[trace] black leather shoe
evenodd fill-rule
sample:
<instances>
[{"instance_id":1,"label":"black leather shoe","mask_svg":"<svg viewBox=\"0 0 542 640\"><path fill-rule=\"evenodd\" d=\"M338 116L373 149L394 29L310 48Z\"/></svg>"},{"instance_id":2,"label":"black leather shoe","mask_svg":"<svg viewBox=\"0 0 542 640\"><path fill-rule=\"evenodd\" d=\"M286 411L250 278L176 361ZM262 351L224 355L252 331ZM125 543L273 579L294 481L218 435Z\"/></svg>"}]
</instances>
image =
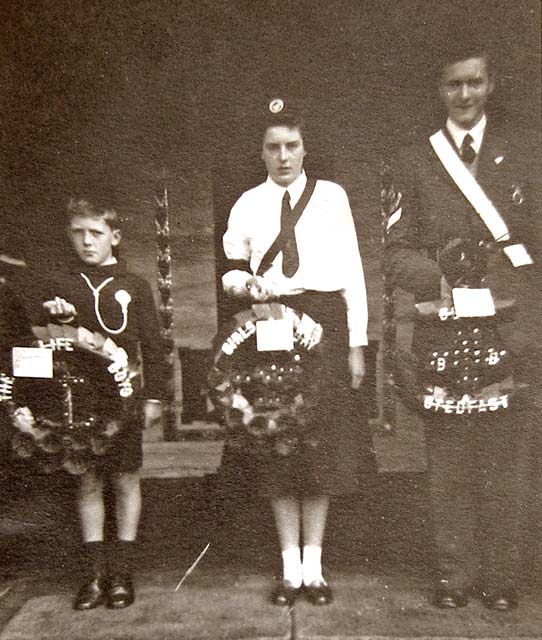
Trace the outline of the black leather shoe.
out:
<instances>
[{"instance_id":1,"label":"black leather shoe","mask_svg":"<svg viewBox=\"0 0 542 640\"><path fill-rule=\"evenodd\" d=\"M106 596L106 585L103 576L97 575L91 580L84 583L81 587L76 597L73 605L76 610L90 610L104 603Z\"/></svg>"},{"instance_id":2,"label":"black leather shoe","mask_svg":"<svg viewBox=\"0 0 542 640\"><path fill-rule=\"evenodd\" d=\"M439 587L434 591L433 604L437 607L443 609L455 609L464 607L468 604L469 600L467 593L461 589L452 589L445 587Z\"/></svg>"},{"instance_id":3,"label":"black leather shoe","mask_svg":"<svg viewBox=\"0 0 542 640\"><path fill-rule=\"evenodd\" d=\"M320 606L326 605L333 601L333 597L332 590L328 584L322 581L318 581L304 587L304 593L307 598L313 605Z\"/></svg>"},{"instance_id":4,"label":"black leather shoe","mask_svg":"<svg viewBox=\"0 0 542 640\"><path fill-rule=\"evenodd\" d=\"M485 607L491 610L498 611L509 611L518 607L518 594L513 590L509 589L507 590L485 590L481 592L482 601Z\"/></svg>"},{"instance_id":5,"label":"black leather shoe","mask_svg":"<svg viewBox=\"0 0 542 640\"><path fill-rule=\"evenodd\" d=\"M120 609L128 607L134 602L135 596L132 580L130 574L126 575L116 575L111 578L108 586L107 595L107 607L113 609Z\"/></svg>"},{"instance_id":6,"label":"black leather shoe","mask_svg":"<svg viewBox=\"0 0 542 640\"><path fill-rule=\"evenodd\" d=\"M271 601L278 606L293 606L300 592L300 588L295 587L290 583L286 581L280 581L274 589L271 596Z\"/></svg>"}]
</instances>

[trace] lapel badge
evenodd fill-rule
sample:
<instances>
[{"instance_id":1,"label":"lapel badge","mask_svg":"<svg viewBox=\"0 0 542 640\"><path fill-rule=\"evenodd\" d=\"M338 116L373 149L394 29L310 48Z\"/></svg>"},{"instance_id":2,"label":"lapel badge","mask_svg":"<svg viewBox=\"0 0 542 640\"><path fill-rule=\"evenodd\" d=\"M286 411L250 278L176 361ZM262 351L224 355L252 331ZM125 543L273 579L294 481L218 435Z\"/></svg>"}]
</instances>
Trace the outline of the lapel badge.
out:
<instances>
[{"instance_id":1,"label":"lapel badge","mask_svg":"<svg viewBox=\"0 0 542 640\"><path fill-rule=\"evenodd\" d=\"M270 112L274 114L277 114L281 112L284 108L284 101L280 98L273 98L269 103L268 107Z\"/></svg>"},{"instance_id":2,"label":"lapel badge","mask_svg":"<svg viewBox=\"0 0 542 640\"><path fill-rule=\"evenodd\" d=\"M522 204L524 200L524 196L521 189L519 185L512 185L512 200L516 205L520 205Z\"/></svg>"},{"instance_id":3,"label":"lapel badge","mask_svg":"<svg viewBox=\"0 0 542 640\"><path fill-rule=\"evenodd\" d=\"M494 160L495 164L497 165L501 164L504 159L504 156L501 155L494 158Z\"/></svg>"}]
</instances>

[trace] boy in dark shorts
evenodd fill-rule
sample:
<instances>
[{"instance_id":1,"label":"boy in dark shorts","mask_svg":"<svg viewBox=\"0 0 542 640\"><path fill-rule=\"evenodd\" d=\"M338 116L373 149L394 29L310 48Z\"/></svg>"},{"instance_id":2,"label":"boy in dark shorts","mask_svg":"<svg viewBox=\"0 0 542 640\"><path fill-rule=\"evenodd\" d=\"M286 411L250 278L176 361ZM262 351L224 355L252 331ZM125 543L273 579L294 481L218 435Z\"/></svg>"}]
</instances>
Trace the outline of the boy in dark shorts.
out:
<instances>
[{"instance_id":1,"label":"boy in dark shorts","mask_svg":"<svg viewBox=\"0 0 542 640\"><path fill-rule=\"evenodd\" d=\"M164 386L164 362L159 324L150 286L144 279L127 271L125 265L114 256L121 238L117 213L112 209L96 205L84 199L72 199L69 203L67 232L78 260L60 274L56 274L52 298L43 304L53 318L64 323L73 323L109 338L126 351L130 363L142 362L143 380L141 393L142 409L134 423L124 424L112 438L110 448L93 468L80 476L78 507L84 549L85 578L73 604L77 610L89 610L103 603L115 610L129 606L135 600L132 579L132 562L141 509L141 496L139 472L142 462L142 429L160 420L162 411L161 402ZM115 496L116 540L106 548L104 540L105 518L104 485L110 481Z\"/></svg>"}]
</instances>

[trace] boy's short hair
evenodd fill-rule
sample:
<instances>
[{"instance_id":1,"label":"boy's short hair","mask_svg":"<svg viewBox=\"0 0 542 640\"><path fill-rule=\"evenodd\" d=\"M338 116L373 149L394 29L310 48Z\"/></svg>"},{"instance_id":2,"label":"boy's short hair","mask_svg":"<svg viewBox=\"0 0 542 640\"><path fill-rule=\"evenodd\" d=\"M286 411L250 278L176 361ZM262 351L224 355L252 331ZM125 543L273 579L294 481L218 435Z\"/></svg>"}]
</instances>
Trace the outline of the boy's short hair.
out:
<instances>
[{"instance_id":1,"label":"boy's short hair","mask_svg":"<svg viewBox=\"0 0 542 640\"><path fill-rule=\"evenodd\" d=\"M103 219L110 228L114 230L120 230L121 226L119 217L115 209L107 205L92 202L84 197L79 198L73 197L69 199L66 212L67 214L67 221L69 222L75 217L96 218Z\"/></svg>"}]
</instances>

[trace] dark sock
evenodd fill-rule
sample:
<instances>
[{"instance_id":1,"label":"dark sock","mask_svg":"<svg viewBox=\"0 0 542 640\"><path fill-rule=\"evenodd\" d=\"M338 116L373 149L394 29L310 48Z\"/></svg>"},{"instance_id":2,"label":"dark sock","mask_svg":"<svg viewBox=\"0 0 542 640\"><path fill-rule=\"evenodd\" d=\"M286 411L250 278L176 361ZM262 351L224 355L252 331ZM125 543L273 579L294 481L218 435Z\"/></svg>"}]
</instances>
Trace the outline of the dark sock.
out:
<instances>
[{"instance_id":1,"label":"dark sock","mask_svg":"<svg viewBox=\"0 0 542 640\"><path fill-rule=\"evenodd\" d=\"M105 572L105 546L103 541L92 541L83 543L82 553L83 557L83 569L85 577L91 578L92 579L98 575L103 575Z\"/></svg>"},{"instance_id":2,"label":"dark sock","mask_svg":"<svg viewBox=\"0 0 542 640\"><path fill-rule=\"evenodd\" d=\"M128 575L132 573L133 565L133 560L136 548L136 542L134 541L116 540L112 546L111 552L110 563L111 573L117 575Z\"/></svg>"}]
</instances>

